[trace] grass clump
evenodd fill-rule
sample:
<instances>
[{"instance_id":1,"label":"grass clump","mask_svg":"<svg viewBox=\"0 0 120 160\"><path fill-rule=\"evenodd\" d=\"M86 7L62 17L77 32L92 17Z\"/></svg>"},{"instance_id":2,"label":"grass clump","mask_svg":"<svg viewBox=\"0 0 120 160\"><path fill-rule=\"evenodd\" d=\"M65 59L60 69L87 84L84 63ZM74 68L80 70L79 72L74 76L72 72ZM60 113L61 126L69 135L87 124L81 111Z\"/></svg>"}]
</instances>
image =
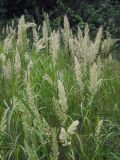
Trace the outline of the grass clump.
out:
<instances>
[{"instance_id":1,"label":"grass clump","mask_svg":"<svg viewBox=\"0 0 120 160\"><path fill-rule=\"evenodd\" d=\"M106 159L111 160L120 158L120 138L119 140L120 132L120 106L119 95L120 73L115 71L117 62L113 61L110 52L112 46L115 42L115 40L109 37L102 41L102 27L100 27L94 42L90 40L89 29L87 23L83 34L79 26L77 35L73 34L66 15L64 19L64 29L59 28L57 31L51 29L48 20L43 22L43 26L41 28L33 23L26 23L23 15L19 20L18 28L7 26L7 33L4 28L5 39L1 42L0 49L0 105L0 160L27 160L25 159L33 160L43 159L46 160L97 160ZM110 55L105 59L103 58L105 54Z\"/></svg>"}]
</instances>

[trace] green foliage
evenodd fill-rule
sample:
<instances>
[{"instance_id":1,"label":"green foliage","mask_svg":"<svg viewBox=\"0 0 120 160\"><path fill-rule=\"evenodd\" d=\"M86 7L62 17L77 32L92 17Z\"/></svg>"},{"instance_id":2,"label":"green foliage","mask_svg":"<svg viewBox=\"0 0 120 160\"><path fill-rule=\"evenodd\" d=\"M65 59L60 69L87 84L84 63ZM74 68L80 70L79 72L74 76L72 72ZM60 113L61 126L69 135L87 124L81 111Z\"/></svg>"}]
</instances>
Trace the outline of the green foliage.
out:
<instances>
[{"instance_id":1,"label":"green foliage","mask_svg":"<svg viewBox=\"0 0 120 160\"><path fill-rule=\"evenodd\" d=\"M42 0L38 1L34 0L32 1L28 0L24 1L22 0L18 1L14 0L11 1L5 0L4 1L0 0L0 11L1 19L4 19L3 20L12 18L14 16L19 16L24 13L25 14L29 17L32 16L36 19L37 23L41 23L40 22L43 17L43 16L42 12L45 11L50 14L49 15L51 20L53 19L53 26L60 25L64 14L66 14L69 18L70 23L73 27L79 24L81 28L84 28L84 23L88 22L90 24L93 35L95 35L96 29L100 26L102 26L108 31L116 38L120 38L120 29L119 31L120 21L119 19L120 15L120 4L119 0L100 0L96 1L88 0L49 0L42 1Z\"/></svg>"}]
</instances>

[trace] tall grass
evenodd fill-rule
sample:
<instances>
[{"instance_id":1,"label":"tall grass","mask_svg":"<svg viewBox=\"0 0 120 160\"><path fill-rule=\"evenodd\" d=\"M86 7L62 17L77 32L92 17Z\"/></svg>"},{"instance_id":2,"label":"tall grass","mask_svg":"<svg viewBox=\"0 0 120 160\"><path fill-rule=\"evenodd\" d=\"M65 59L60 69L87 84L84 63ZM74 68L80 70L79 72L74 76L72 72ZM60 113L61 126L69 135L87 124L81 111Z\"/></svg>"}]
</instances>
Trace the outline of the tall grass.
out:
<instances>
[{"instance_id":1,"label":"tall grass","mask_svg":"<svg viewBox=\"0 0 120 160\"><path fill-rule=\"evenodd\" d=\"M34 23L27 23L23 15L19 20L17 29L14 25L6 27L3 31L5 38L0 45L0 130L0 160L7 160L60 160L116 160L120 159L120 102L119 98L120 88L120 73L116 67L117 62L113 61L110 52L112 45L116 42L110 36L103 40L103 28L100 27L94 41L90 40L89 28L87 24L83 33L78 26L78 32L75 36L72 32L66 15L64 19L64 28L60 28L56 31L51 29L48 18L43 22L43 26L39 27Z\"/></svg>"}]
</instances>

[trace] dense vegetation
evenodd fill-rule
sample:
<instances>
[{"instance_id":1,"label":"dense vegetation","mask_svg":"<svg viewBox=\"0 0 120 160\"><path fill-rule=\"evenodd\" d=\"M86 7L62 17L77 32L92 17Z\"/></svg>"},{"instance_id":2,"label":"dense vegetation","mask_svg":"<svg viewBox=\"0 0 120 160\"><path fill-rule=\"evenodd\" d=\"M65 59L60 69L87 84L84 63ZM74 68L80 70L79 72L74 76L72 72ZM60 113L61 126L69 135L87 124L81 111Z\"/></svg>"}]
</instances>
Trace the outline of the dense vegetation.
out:
<instances>
[{"instance_id":1,"label":"dense vegetation","mask_svg":"<svg viewBox=\"0 0 120 160\"><path fill-rule=\"evenodd\" d=\"M118 0L43 0L38 0L40 1L34 0L4 0L0 0L0 19L3 20L1 23L5 22L5 19L8 24L8 19L10 19L14 17L20 17L23 13L29 20L31 16L33 16L37 23L41 23L41 19L43 19L43 11L49 13L49 17L52 21L53 26L56 27L62 24L63 18L65 14L67 15L69 19L72 26L80 25L81 28L84 28L85 23L88 22L90 26L91 31L95 34L96 30L99 26L102 26L111 33L114 37L119 38L120 38L120 28L119 30L120 22L120 1Z\"/></svg>"},{"instance_id":2,"label":"dense vegetation","mask_svg":"<svg viewBox=\"0 0 120 160\"><path fill-rule=\"evenodd\" d=\"M0 44L0 130L0 159L3 160L73 160L120 160L120 79L119 64L111 58L112 47L116 41L116 39L111 38L109 34L103 40L103 27L100 27L97 31L96 37L93 42L90 37L88 24L85 25L84 33L82 32L79 26L77 32L72 32L67 18L65 15L64 20L63 27L56 30L51 29L47 14L42 26L38 26L34 23L26 23L23 15L20 19L18 27L12 21L12 26L8 26L3 29L2 33L5 38Z\"/></svg>"}]
</instances>

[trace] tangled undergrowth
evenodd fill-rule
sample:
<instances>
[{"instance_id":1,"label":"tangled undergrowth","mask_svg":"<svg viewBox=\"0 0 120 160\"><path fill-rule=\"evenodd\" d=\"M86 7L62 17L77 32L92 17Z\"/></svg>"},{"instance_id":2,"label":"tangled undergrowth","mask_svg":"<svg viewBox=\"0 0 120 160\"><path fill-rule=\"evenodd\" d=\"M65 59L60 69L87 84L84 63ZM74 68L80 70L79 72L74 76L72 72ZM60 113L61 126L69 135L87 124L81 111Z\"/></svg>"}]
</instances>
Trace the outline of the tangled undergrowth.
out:
<instances>
[{"instance_id":1,"label":"tangled undergrowth","mask_svg":"<svg viewBox=\"0 0 120 160\"><path fill-rule=\"evenodd\" d=\"M64 18L64 26L56 31L51 29L48 17L46 19L43 23L43 26L38 26L34 23L26 23L23 15L19 20L19 23L17 29L13 22L12 26L8 26L2 31L5 37L4 41L0 44L0 125L0 159L3 160L83 160L120 160L120 102L119 98L120 88L120 73L115 70L115 64L118 64L112 58L110 52L112 47L116 40L112 39L109 35L106 39L103 39L103 27L99 28L95 39L93 42L90 38L88 25L86 25L83 33L79 27L77 34L73 34L66 16Z\"/></svg>"}]
</instances>

